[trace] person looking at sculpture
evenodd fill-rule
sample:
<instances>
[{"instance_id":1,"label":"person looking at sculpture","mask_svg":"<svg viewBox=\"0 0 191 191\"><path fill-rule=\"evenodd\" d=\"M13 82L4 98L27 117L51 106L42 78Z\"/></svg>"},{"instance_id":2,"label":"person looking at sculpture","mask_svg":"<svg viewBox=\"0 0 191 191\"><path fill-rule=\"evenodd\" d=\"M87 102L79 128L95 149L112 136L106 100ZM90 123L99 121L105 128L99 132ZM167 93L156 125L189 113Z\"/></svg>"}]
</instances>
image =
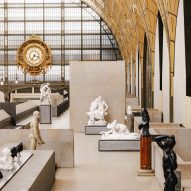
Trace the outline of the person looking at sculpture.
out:
<instances>
[{"instance_id":1,"label":"person looking at sculpture","mask_svg":"<svg viewBox=\"0 0 191 191\"><path fill-rule=\"evenodd\" d=\"M30 144L31 150L36 150L37 144L39 145L44 144L44 140L43 142L41 135L40 134L39 123L40 125L40 115L39 111L34 111L33 114L34 118L32 122L30 124L30 135L29 133Z\"/></svg>"}]
</instances>

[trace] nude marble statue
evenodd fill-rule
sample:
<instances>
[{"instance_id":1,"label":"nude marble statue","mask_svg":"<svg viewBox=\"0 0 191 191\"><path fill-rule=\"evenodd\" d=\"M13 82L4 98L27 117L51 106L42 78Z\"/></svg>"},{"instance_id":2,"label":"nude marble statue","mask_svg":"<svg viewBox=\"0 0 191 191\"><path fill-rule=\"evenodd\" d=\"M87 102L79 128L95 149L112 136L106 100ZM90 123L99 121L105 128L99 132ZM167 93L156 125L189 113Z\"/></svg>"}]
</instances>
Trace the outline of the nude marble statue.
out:
<instances>
[{"instance_id":1,"label":"nude marble statue","mask_svg":"<svg viewBox=\"0 0 191 191\"><path fill-rule=\"evenodd\" d=\"M40 115L39 111L34 111L33 114L34 118L32 122L30 124L30 135L29 133L30 146L31 150L36 150L37 146L37 144L39 145L44 144L44 142L41 136L39 127L40 121Z\"/></svg>"}]
</instances>

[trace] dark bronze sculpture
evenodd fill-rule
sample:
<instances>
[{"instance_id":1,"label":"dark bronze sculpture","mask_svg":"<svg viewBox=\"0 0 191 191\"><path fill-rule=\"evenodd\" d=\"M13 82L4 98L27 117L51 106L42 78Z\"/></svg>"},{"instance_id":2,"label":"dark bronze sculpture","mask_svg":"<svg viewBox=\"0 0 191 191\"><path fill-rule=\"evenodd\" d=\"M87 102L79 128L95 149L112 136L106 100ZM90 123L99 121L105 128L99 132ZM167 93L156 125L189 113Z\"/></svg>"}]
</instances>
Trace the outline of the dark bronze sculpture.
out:
<instances>
[{"instance_id":1,"label":"dark bronze sculpture","mask_svg":"<svg viewBox=\"0 0 191 191\"><path fill-rule=\"evenodd\" d=\"M16 147L12 147L10 150L11 152L11 157L14 159L17 155L17 151Z\"/></svg>"},{"instance_id":2,"label":"dark bronze sculpture","mask_svg":"<svg viewBox=\"0 0 191 191\"><path fill-rule=\"evenodd\" d=\"M24 151L23 150L23 144L21 143L16 146L17 154L20 158L20 152Z\"/></svg>"},{"instance_id":3,"label":"dark bronze sculpture","mask_svg":"<svg viewBox=\"0 0 191 191\"><path fill-rule=\"evenodd\" d=\"M150 135L149 130L149 126L150 118L148 112L146 108L144 108L144 110L143 108L141 112L142 118L142 122L139 126L139 130L143 129L142 130L142 135L145 136L149 136Z\"/></svg>"},{"instance_id":4,"label":"dark bronze sculpture","mask_svg":"<svg viewBox=\"0 0 191 191\"><path fill-rule=\"evenodd\" d=\"M177 175L176 177L175 171L177 168L177 158L175 153L173 150L173 148L175 145L176 144L175 137L174 135L170 136L164 135L160 135L162 136L158 136L154 139L158 145L163 151L163 167L165 180L165 184L164 191L175 191L175 187L178 182Z\"/></svg>"}]
</instances>

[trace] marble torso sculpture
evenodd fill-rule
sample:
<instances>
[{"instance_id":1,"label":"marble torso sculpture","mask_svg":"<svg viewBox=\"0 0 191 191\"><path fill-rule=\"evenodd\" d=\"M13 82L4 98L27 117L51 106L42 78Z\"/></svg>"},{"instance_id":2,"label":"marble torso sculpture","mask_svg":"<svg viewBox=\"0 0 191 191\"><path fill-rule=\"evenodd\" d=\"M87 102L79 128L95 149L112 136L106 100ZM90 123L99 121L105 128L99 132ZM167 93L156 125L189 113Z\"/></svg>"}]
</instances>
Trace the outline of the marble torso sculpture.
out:
<instances>
[{"instance_id":1,"label":"marble torso sculpture","mask_svg":"<svg viewBox=\"0 0 191 191\"><path fill-rule=\"evenodd\" d=\"M163 151L163 168L164 172L165 184L164 191L175 191L175 187L178 182L178 180L176 176L175 171L177 168L177 159L176 154L173 150L173 148L175 145L176 144L175 137L174 135L170 136L160 135L162 136L159 136L155 137L155 140L158 145Z\"/></svg>"},{"instance_id":2,"label":"marble torso sculpture","mask_svg":"<svg viewBox=\"0 0 191 191\"><path fill-rule=\"evenodd\" d=\"M102 136L101 139L139 139L139 135L135 133L130 133L128 129L127 130L127 126L123 124L117 123L117 120L115 120L111 123L107 123L109 124L107 125L108 131L103 131L101 132Z\"/></svg>"},{"instance_id":3,"label":"marble torso sculpture","mask_svg":"<svg viewBox=\"0 0 191 191\"><path fill-rule=\"evenodd\" d=\"M91 111L87 112L87 116L88 114L90 118L88 122L88 125L106 125L105 117L108 113L107 114L108 106L104 100L103 101L101 96L99 96L91 103L90 110Z\"/></svg>"},{"instance_id":4,"label":"marble torso sculpture","mask_svg":"<svg viewBox=\"0 0 191 191\"><path fill-rule=\"evenodd\" d=\"M50 98L51 92L51 88L49 87L49 83L46 83L42 84L40 88L40 94L41 92L40 97L41 104L47 105L51 105L52 101L51 103L51 96Z\"/></svg>"},{"instance_id":5,"label":"marble torso sculpture","mask_svg":"<svg viewBox=\"0 0 191 191\"><path fill-rule=\"evenodd\" d=\"M29 136L30 142L30 146L31 150L36 150L37 144L39 145L44 144L44 142L41 137L40 132L39 126L40 122L40 113L38 111L34 111L33 114L34 118L32 122L30 124L30 132Z\"/></svg>"},{"instance_id":6,"label":"marble torso sculpture","mask_svg":"<svg viewBox=\"0 0 191 191\"><path fill-rule=\"evenodd\" d=\"M0 92L0 102L5 102L5 96L3 92L1 90Z\"/></svg>"}]
</instances>

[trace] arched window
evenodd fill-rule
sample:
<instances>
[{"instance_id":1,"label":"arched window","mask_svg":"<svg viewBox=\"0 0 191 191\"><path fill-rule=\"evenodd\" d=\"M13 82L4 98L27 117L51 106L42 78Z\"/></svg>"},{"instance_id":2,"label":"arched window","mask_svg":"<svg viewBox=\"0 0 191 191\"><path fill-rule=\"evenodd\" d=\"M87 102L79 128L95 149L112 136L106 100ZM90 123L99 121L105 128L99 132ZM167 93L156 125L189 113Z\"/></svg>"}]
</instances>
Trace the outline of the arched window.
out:
<instances>
[{"instance_id":1,"label":"arched window","mask_svg":"<svg viewBox=\"0 0 191 191\"><path fill-rule=\"evenodd\" d=\"M36 80L43 81L65 81L69 80L69 61L72 60L120 60L121 58L119 48L111 31L101 17L83 2L79 0L16 0L0 0L0 75L7 78L8 82L14 81L16 70L18 75L18 79L20 82L31 81L34 77L27 75L25 77L21 71L17 71L16 62L16 53L18 48L27 38L33 34L37 35L48 44L52 51L53 59L52 68L44 76L43 74L36 77Z\"/></svg>"}]
</instances>

